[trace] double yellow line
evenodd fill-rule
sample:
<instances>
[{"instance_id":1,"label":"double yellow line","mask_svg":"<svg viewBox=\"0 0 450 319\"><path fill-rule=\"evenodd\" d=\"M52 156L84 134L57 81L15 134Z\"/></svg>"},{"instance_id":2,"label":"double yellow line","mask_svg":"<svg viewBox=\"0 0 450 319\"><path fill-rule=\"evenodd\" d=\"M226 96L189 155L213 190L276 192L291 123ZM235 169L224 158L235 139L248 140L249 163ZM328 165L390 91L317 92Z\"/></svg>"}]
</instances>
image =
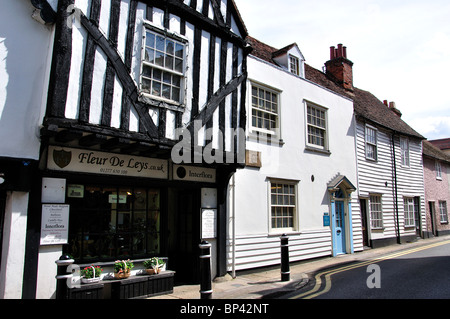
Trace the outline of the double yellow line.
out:
<instances>
[{"instance_id":1,"label":"double yellow line","mask_svg":"<svg viewBox=\"0 0 450 319\"><path fill-rule=\"evenodd\" d=\"M445 241L439 242L403 251L380 257L371 260L365 261L358 263L345 266L339 268L326 271L319 273L315 276L315 281L316 283L313 289L295 296L294 296L289 299L311 299L328 292L331 288L331 276L337 273L365 266L386 260L392 259L401 256L424 250L443 245L450 243L450 239ZM319 290L322 285L321 277L325 275L325 286L323 290L319 291Z\"/></svg>"}]
</instances>

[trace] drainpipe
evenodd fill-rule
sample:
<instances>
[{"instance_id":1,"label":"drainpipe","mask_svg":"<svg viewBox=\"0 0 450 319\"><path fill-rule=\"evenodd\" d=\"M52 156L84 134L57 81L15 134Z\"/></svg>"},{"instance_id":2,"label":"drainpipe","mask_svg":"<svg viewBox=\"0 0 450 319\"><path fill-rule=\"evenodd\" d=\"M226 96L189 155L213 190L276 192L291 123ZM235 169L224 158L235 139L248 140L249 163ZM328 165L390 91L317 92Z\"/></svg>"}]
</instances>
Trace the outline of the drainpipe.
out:
<instances>
[{"instance_id":1,"label":"drainpipe","mask_svg":"<svg viewBox=\"0 0 450 319\"><path fill-rule=\"evenodd\" d=\"M394 189L394 197L395 203L394 201L394 206L396 217L396 223L395 223L397 238L397 244L401 244L400 232L399 221L398 200L397 178L396 159L395 146L394 135L395 137L395 132L393 132L392 135L392 143L393 157L392 155L393 161L393 169Z\"/></svg>"},{"instance_id":2,"label":"drainpipe","mask_svg":"<svg viewBox=\"0 0 450 319\"><path fill-rule=\"evenodd\" d=\"M235 243L235 193L235 174L233 174L232 179L232 186L231 184L232 192L232 202L231 206L232 214L232 278L236 278L235 261L236 250Z\"/></svg>"}]
</instances>

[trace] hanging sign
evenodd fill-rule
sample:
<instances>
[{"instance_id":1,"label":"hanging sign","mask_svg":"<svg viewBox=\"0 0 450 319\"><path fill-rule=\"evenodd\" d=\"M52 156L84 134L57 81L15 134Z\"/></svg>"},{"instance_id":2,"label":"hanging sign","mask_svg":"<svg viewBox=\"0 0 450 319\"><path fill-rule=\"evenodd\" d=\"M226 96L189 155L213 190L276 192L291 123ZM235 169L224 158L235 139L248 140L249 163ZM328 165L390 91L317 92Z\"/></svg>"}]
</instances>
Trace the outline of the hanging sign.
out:
<instances>
[{"instance_id":1,"label":"hanging sign","mask_svg":"<svg viewBox=\"0 0 450 319\"><path fill-rule=\"evenodd\" d=\"M126 176L163 179L168 179L168 161L166 160L119 154L102 152L91 150L76 149L72 148L49 146L48 153L47 168L52 170L81 172L122 176Z\"/></svg>"},{"instance_id":2,"label":"hanging sign","mask_svg":"<svg viewBox=\"0 0 450 319\"><path fill-rule=\"evenodd\" d=\"M69 205L61 204L43 204L42 207L41 232L40 245L52 245L67 244L68 242L69 211Z\"/></svg>"}]
</instances>

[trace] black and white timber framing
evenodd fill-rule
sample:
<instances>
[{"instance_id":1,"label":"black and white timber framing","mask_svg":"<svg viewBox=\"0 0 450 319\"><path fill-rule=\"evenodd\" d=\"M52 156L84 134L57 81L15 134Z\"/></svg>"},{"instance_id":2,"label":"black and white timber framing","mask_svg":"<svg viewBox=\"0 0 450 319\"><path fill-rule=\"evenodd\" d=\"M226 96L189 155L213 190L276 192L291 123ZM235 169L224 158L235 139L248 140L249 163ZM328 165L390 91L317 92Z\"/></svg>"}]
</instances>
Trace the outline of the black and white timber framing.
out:
<instances>
[{"instance_id":1,"label":"black and white timber framing","mask_svg":"<svg viewBox=\"0 0 450 319\"><path fill-rule=\"evenodd\" d=\"M85 148L96 147L104 150L138 154L145 156L170 156L170 150L178 141L176 128L186 128L193 134L195 121L201 121L199 145L205 146L209 141L201 140L205 129L212 128L213 135L209 142L220 137L223 141L216 141L214 149L224 147L226 152L237 153L236 132L238 128L245 129L246 63L246 57L250 50L245 41L247 32L232 0L84 0L60 0L58 5L55 40L46 112L42 132L43 140L53 144L73 145ZM181 38L187 43L185 63L184 100L180 105L174 105L139 93L144 26Z\"/></svg>"}]
</instances>

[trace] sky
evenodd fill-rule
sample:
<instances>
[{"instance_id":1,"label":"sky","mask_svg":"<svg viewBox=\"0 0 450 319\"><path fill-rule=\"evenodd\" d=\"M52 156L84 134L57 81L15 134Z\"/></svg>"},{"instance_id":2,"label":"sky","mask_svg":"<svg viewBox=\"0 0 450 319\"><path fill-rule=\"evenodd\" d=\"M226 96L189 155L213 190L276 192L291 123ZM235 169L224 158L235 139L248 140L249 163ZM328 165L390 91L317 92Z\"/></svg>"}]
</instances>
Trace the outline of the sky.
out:
<instances>
[{"instance_id":1,"label":"sky","mask_svg":"<svg viewBox=\"0 0 450 319\"><path fill-rule=\"evenodd\" d=\"M354 86L372 93L381 101L386 100L396 103L396 107L402 112L402 119L428 140L450 138L450 0L319 0L315 1L303 0L234 0L246 26L250 36L276 48L281 48L296 42L309 65L320 70L330 57L330 47L340 43L347 47L347 58L353 62L353 78Z\"/></svg>"}]
</instances>

